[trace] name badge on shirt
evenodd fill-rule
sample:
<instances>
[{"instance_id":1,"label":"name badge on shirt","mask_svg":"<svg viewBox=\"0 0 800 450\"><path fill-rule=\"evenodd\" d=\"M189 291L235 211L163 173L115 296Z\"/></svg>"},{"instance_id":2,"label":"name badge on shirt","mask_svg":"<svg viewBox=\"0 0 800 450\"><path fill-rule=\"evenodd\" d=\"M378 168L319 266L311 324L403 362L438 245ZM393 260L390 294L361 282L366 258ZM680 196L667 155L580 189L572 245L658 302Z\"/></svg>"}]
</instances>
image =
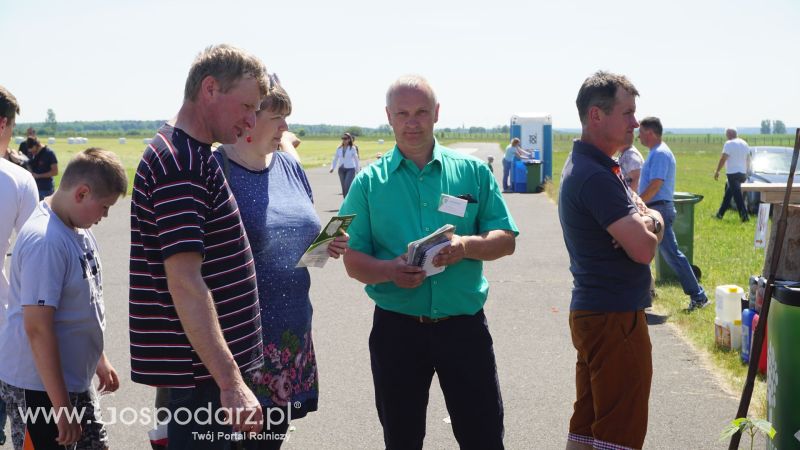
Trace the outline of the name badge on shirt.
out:
<instances>
[{"instance_id":1,"label":"name badge on shirt","mask_svg":"<svg viewBox=\"0 0 800 450\"><path fill-rule=\"evenodd\" d=\"M442 194L438 210L445 213L454 215L460 217L464 217L467 208L468 200L445 194Z\"/></svg>"}]
</instances>

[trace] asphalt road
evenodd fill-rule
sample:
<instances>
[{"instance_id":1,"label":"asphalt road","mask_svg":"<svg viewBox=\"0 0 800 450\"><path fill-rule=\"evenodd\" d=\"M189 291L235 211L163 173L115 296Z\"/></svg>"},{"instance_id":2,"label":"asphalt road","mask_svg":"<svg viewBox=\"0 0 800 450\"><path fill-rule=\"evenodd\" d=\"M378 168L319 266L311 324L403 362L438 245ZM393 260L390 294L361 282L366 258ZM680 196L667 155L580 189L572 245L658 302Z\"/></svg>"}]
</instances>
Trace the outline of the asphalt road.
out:
<instances>
[{"instance_id":1,"label":"asphalt road","mask_svg":"<svg viewBox=\"0 0 800 450\"><path fill-rule=\"evenodd\" d=\"M514 255L484 265L491 286L486 311L494 341L501 387L505 406L506 447L510 449L563 449L574 396L574 353L567 324L571 280L555 204L543 194L504 194L520 231ZM311 297L314 304L314 332L320 375L321 396L319 411L292 423L296 427L284 449L382 449L382 433L375 409L367 343L373 307L361 284L347 277L341 261L331 261L322 269L312 269ZM724 391L701 358L678 336L672 326L654 316L650 331L653 347L654 375L650 406L650 424L645 448L684 449L728 448L717 440L720 431L735 413L738 399ZM129 200L124 198L95 229L102 250L107 318L106 352L123 380L120 392L101 398L105 421L117 420L109 426L112 449L146 449L148 424L134 423L131 410L152 407L154 389L130 382L127 313L129 222ZM457 449L441 393L434 377L428 411L426 449ZM337 174L329 174L325 168L307 171L315 194L316 209L324 221L338 210L341 200ZM500 179L502 154L496 144L467 144L454 146L485 160L487 155L495 155L495 175Z\"/></svg>"}]
</instances>

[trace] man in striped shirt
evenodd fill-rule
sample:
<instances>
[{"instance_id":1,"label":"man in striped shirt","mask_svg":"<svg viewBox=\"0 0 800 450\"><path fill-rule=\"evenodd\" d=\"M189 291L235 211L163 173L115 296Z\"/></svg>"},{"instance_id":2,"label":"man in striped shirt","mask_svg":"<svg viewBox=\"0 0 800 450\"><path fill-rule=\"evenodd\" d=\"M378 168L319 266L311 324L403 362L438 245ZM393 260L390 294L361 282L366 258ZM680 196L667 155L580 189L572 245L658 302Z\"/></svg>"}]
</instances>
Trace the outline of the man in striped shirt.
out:
<instances>
[{"instance_id":1,"label":"man in striped shirt","mask_svg":"<svg viewBox=\"0 0 800 450\"><path fill-rule=\"evenodd\" d=\"M132 198L129 310L132 380L139 383L169 388L169 408L173 413L180 408L193 410L210 407L213 415L220 407L229 410L234 431L257 432L261 429L262 413L258 400L244 383L242 372L260 368L263 364L261 328L253 258L236 203L227 186L222 171L211 154L211 143L232 144L255 123L255 113L270 84L260 60L235 47L220 45L210 47L200 53L192 65L186 83L183 103L175 119L163 125L145 150L136 173ZM180 425L173 419L167 424L170 448L223 448L225 444L219 440L196 441L197 434L231 432L231 427L220 423Z\"/></svg>"}]
</instances>

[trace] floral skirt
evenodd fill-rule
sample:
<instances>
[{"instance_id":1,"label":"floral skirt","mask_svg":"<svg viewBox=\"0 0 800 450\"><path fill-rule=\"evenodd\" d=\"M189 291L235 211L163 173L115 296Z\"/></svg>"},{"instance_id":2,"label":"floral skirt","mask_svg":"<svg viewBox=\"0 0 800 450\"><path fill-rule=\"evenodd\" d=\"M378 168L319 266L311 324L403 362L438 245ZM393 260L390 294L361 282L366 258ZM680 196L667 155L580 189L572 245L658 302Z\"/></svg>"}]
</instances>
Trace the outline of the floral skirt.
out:
<instances>
[{"instance_id":1,"label":"floral skirt","mask_svg":"<svg viewBox=\"0 0 800 450\"><path fill-rule=\"evenodd\" d=\"M262 369L249 372L245 380L264 407L283 410L293 418L303 417L309 412L317 410L318 396L318 372L310 329L300 335L290 330L284 330L279 339L275 339L271 342L265 339L264 348L265 365ZM264 411L265 417L272 411Z\"/></svg>"}]
</instances>

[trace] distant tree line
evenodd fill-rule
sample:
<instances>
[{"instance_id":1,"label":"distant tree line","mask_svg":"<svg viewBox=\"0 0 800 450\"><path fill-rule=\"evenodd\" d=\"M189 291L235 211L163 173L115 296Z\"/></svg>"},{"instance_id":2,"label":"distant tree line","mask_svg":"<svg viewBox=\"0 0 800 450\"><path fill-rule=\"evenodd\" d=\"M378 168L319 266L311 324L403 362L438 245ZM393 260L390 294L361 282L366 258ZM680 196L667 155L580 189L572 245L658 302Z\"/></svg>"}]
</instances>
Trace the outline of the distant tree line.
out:
<instances>
[{"instance_id":1,"label":"distant tree line","mask_svg":"<svg viewBox=\"0 0 800 450\"><path fill-rule=\"evenodd\" d=\"M115 137L134 136L151 136L166 120L153 120L149 121L133 120L103 121L87 121L57 122L54 113L51 115L52 110L48 110L48 118L46 122L16 123L15 135L24 135L29 127L34 129L41 136L111 136Z\"/></svg>"},{"instance_id":2,"label":"distant tree line","mask_svg":"<svg viewBox=\"0 0 800 450\"><path fill-rule=\"evenodd\" d=\"M780 120L775 120L771 122L768 118L761 121L761 134L786 134L786 127L784 123Z\"/></svg>"},{"instance_id":3,"label":"distant tree line","mask_svg":"<svg viewBox=\"0 0 800 450\"><path fill-rule=\"evenodd\" d=\"M389 136L393 134L391 127L387 124L374 128L355 126L348 126L321 124L312 125L306 124L290 124L288 128L300 136L327 136L341 134L346 132L356 136ZM451 134L468 134L472 135L481 134L509 134L509 125L503 125L490 128L482 127L477 127L437 128L436 131Z\"/></svg>"},{"instance_id":4,"label":"distant tree line","mask_svg":"<svg viewBox=\"0 0 800 450\"><path fill-rule=\"evenodd\" d=\"M41 136L102 136L111 137L142 136L152 136L166 120L154 120L146 121L134 120L57 122L53 111L48 109L48 120L44 122L16 123L15 135L24 135L26 130L31 127ZM340 135L346 132L356 136L390 136L394 133L388 124L373 128L368 127L320 124L290 124L289 128L301 137L306 136L331 136ZM508 124L491 128L479 127L437 128L437 132L443 132L449 134L508 134L509 130Z\"/></svg>"}]
</instances>

